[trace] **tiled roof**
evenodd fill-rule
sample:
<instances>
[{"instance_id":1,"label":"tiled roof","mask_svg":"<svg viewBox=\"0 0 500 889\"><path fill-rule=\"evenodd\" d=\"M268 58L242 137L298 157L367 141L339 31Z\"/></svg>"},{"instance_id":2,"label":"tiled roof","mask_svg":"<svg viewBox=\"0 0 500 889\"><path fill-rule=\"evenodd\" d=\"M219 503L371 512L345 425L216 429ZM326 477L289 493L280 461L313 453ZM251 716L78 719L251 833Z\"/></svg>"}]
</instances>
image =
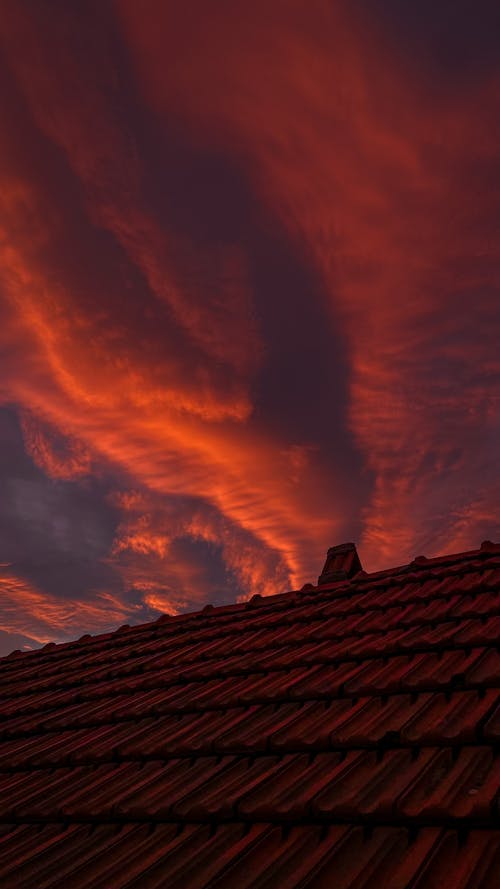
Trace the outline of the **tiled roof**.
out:
<instances>
[{"instance_id":1,"label":"tiled roof","mask_svg":"<svg viewBox=\"0 0 500 889\"><path fill-rule=\"evenodd\" d=\"M420 557L407 566L369 575L361 570L302 590L159 620L154 623L25 653L18 652L0 660L0 887L22 889L53 887L208 889L321 889L498 889L500 882L499 778L500 700L500 545L484 543L480 550L430 560Z\"/></svg>"}]
</instances>

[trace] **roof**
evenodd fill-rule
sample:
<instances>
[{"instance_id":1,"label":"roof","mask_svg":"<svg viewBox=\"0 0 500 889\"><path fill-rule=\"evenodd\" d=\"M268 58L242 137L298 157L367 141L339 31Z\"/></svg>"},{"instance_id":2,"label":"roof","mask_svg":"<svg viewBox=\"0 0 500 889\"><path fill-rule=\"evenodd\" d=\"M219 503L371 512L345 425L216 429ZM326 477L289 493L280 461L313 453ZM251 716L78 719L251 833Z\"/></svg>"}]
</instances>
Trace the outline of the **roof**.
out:
<instances>
[{"instance_id":1,"label":"roof","mask_svg":"<svg viewBox=\"0 0 500 889\"><path fill-rule=\"evenodd\" d=\"M417 558L410 565L374 574L365 574L350 549L331 554L319 583L289 593L157 620L153 623L24 653L15 652L0 661L0 886L26 889L47 887L227 889L250 887L365 889L498 889L500 868L500 836L498 814L500 710L500 546L485 542L479 550L433 559ZM327 579L340 568L335 559L348 559L348 568L338 580Z\"/></svg>"}]
</instances>

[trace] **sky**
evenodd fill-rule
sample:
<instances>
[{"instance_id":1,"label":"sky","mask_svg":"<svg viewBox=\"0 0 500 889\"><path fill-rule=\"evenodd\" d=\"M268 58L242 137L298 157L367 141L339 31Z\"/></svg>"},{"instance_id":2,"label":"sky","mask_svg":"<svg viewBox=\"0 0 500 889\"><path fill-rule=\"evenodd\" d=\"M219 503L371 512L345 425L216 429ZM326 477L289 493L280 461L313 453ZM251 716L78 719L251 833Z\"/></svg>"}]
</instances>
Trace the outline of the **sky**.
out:
<instances>
[{"instance_id":1,"label":"sky","mask_svg":"<svg viewBox=\"0 0 500 889\"><path fill-rule=\"evenodd\" d=\"M354 540L364 569L371 572L404 564L421 554L431 556L476 548L483 539L500 540L500 357L500 8L497 2L366 0L115 0L0 0L0 654L204 607L280 592L317 581L328 546Z\"/></svg>"}]
</instances>

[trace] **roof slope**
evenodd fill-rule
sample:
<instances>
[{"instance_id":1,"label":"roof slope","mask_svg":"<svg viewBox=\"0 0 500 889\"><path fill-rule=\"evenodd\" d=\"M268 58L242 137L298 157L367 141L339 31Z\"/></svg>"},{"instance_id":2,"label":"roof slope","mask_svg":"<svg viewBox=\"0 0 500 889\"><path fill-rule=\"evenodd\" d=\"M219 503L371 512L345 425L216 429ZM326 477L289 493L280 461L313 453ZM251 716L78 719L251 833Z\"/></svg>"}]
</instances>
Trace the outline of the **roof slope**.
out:
<instances>
[{"instance_id":1,"label":"roof slope","mask_svg":"<svg viewBox=\"0 0 500 889\"><path fill-rule=\"evenodd\" d=\"M255 597L247 603L158 620L154 623L8 657L0 660L0 886L26 889L47 887L227 889L250 887L365 889L498 889L500 846L498 813L500 709L500 545L484 543L480 550L432 560L420 558L403 568L345 579L269 598Z\"/></svg>"}]
</instances>

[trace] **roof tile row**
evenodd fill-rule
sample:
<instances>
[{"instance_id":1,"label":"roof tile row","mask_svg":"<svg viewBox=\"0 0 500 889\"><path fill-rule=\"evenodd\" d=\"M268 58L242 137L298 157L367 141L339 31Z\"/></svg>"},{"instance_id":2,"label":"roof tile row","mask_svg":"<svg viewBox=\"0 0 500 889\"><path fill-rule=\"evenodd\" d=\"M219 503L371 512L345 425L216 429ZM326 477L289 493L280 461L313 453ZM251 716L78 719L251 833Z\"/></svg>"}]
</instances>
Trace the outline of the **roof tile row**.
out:
<instances>
[{"instance_id":1,"label":"roof tile row","mask_svg":"<svg viewBox=\"0 0 500 889\"><path fill-rule=\"evenodd\" d=\"M4 700L79 686L83 680L89 689L116 680L125 681L128 675L134 684L129 688L140 688L151 676L156 682L163 671L166 678L187 678L203 680L221 676L237 675L300 663L368 659L405 654L461 649L465 647L496 646L500 637L500 615L486 620L447 621L436 625L390 630L384 633L350 637L342 640L329 637L328 623L317 631L313 640L294 639L298 647L291 646L281 652L276 650L235 652L231 649L231 656L219 659L211 656L213 651L202 657L200 650L195 661L188 657L186 662L179 651L148 664L132 662L112 667L108 666L87 670L82 666L81 671L54 678L53 676L27 684L24 680L13 681L4 692Z\"/></svg>"},{"instance_id":2,"label":"roof tile row","mask_svg":"<svg viewBox=\"0 0 500 889\"><path fill-rule=\"evenodd\" d=\"M354 615L358 609L355 598L361 594L366 604L365 617L376 619L378 608L385 613L392 603L374 595L373 588L358 595L348 588L340 599L335 591L316 593L311 604L294 606L290 598L281 606L287 609L284 614L271 600L264 600L264 613L246 620L243 628L239 614L219 614L225 609L215 609L213 616L200 623L196 615L182 616L183 620L180 624L173 618L164 625L151 624L139 629L132 628L120 636L88 637L86 643L71 643L50 649L26 653L22 658L4 658L1 664L0 679L17 673L27 679L45 670L52 674L63 659L71 658L74 665L85 662L89 667L93 662L100 663L123 659L123 649L128 648L128 659L135 657L143 646L149 660L157 647L161 651L164 647L182 648L185 644L184 632L189 632L188 648L192 648L198 641L205 644L211 636L222 645L226 633L246 636L261 626L271 628L278 622L285 630L289 622L316 620L329 615L324 612L326 608L337 614ZM438 615L463 616L462 608L472 616L499 613L500 569L463 575L460 580L460 593L456 593L456 579L454 575L434 582L420 582L402 587L389 587L392 596L398 595L395 622L405 613L410 625L436 619ZM418 589L428 602L420 613L415 601L415 594ZM352 620L340 622L338 632L341 637L344 629L352 632ZM438 597L443 594L444 584L449 601L440 602ZM321 605L322 600L333 598L330 604Z\"/></svg>"},{"instance_id":3,"label":"roof tile row","mask_svg":"<svg viewBox=\"0 0 500 889\"><path fill-rule=\"evenodd\" d=\"M48 766L129 759L161 758L165 756L255 751L260 752L314 748L323 750L349 746L367 746L381 744L416 746L430 743L440 745L498 741L500 694L495 688L484 692L455 692L450 695L425 693L384 697L360 697L355 700L347 698L325 703L315 701L304 704L297 702L231 708L226 710L153 717L87 728L47 732L0 743L0 769Z\"/></svg>"},{"instance_id":4,"label":"roof tile row","mask_svg":"<svg viewBox=\"0 0 500 889\"><path fill-rule=\"evenodd\" d=\"M201 757L196 763L189 759L74 767L18 773L7 778L0 776L3 819L7 821L113 818L133 820L176 819L191 821L218 819L289 821L313 818L364 820L415 820L428 823L446 818L484 821L499 814L497 798L500 781L500 765L490 747L464 748L456 751L450 748L435 748L387 750L381 755L374 751L361 751L252 757Z\"/></svg>"},{"instance_id":5,"label":"roof tile row","mask_svg":"<svg viewBox=\"0 0 500 889\"><path fill-rule=\"evenodd\" d=\"M498 743L500 734L500 546L487 543L478 551L435 560L419 557L408 566L368 576L361 571L352 579L269 598L253 597L248 603L160 619L154 623L10 657L0 661L0 885L6 889L56 887L231 889L238 887L301 889L443 889L495 889L499 883Z\"/></svg>"},{"instance_id":6,"label":"roof tile row","mask_svg":"<svg viewBox=\"0 0 500 889\"><path fill-rule=\"evenodd\" d=\"M361 828L336 825L325 830L316 826L298 826L287 829L258 823L249 829L240 824L222 824L214 833L208 825L142 824L129 823L121 825L70 825L66 829L50 824L39 830L33 826L17 827L0 837L0 850L4 844L7 850L2 884L5 889L36 885L38 889L52 889L57 883L77 889L108 889L111 885L116 889L162 889L166 885L174 889L269 889L331 889L372 889L375 885L388 889L440 889L445 885L460 889L497 889L500 860L500 836L496 831L471 831L463 838L453 830L423 829L414 835L403 828L378 827L368 834Z\"/></svg>"}]
</instances>

